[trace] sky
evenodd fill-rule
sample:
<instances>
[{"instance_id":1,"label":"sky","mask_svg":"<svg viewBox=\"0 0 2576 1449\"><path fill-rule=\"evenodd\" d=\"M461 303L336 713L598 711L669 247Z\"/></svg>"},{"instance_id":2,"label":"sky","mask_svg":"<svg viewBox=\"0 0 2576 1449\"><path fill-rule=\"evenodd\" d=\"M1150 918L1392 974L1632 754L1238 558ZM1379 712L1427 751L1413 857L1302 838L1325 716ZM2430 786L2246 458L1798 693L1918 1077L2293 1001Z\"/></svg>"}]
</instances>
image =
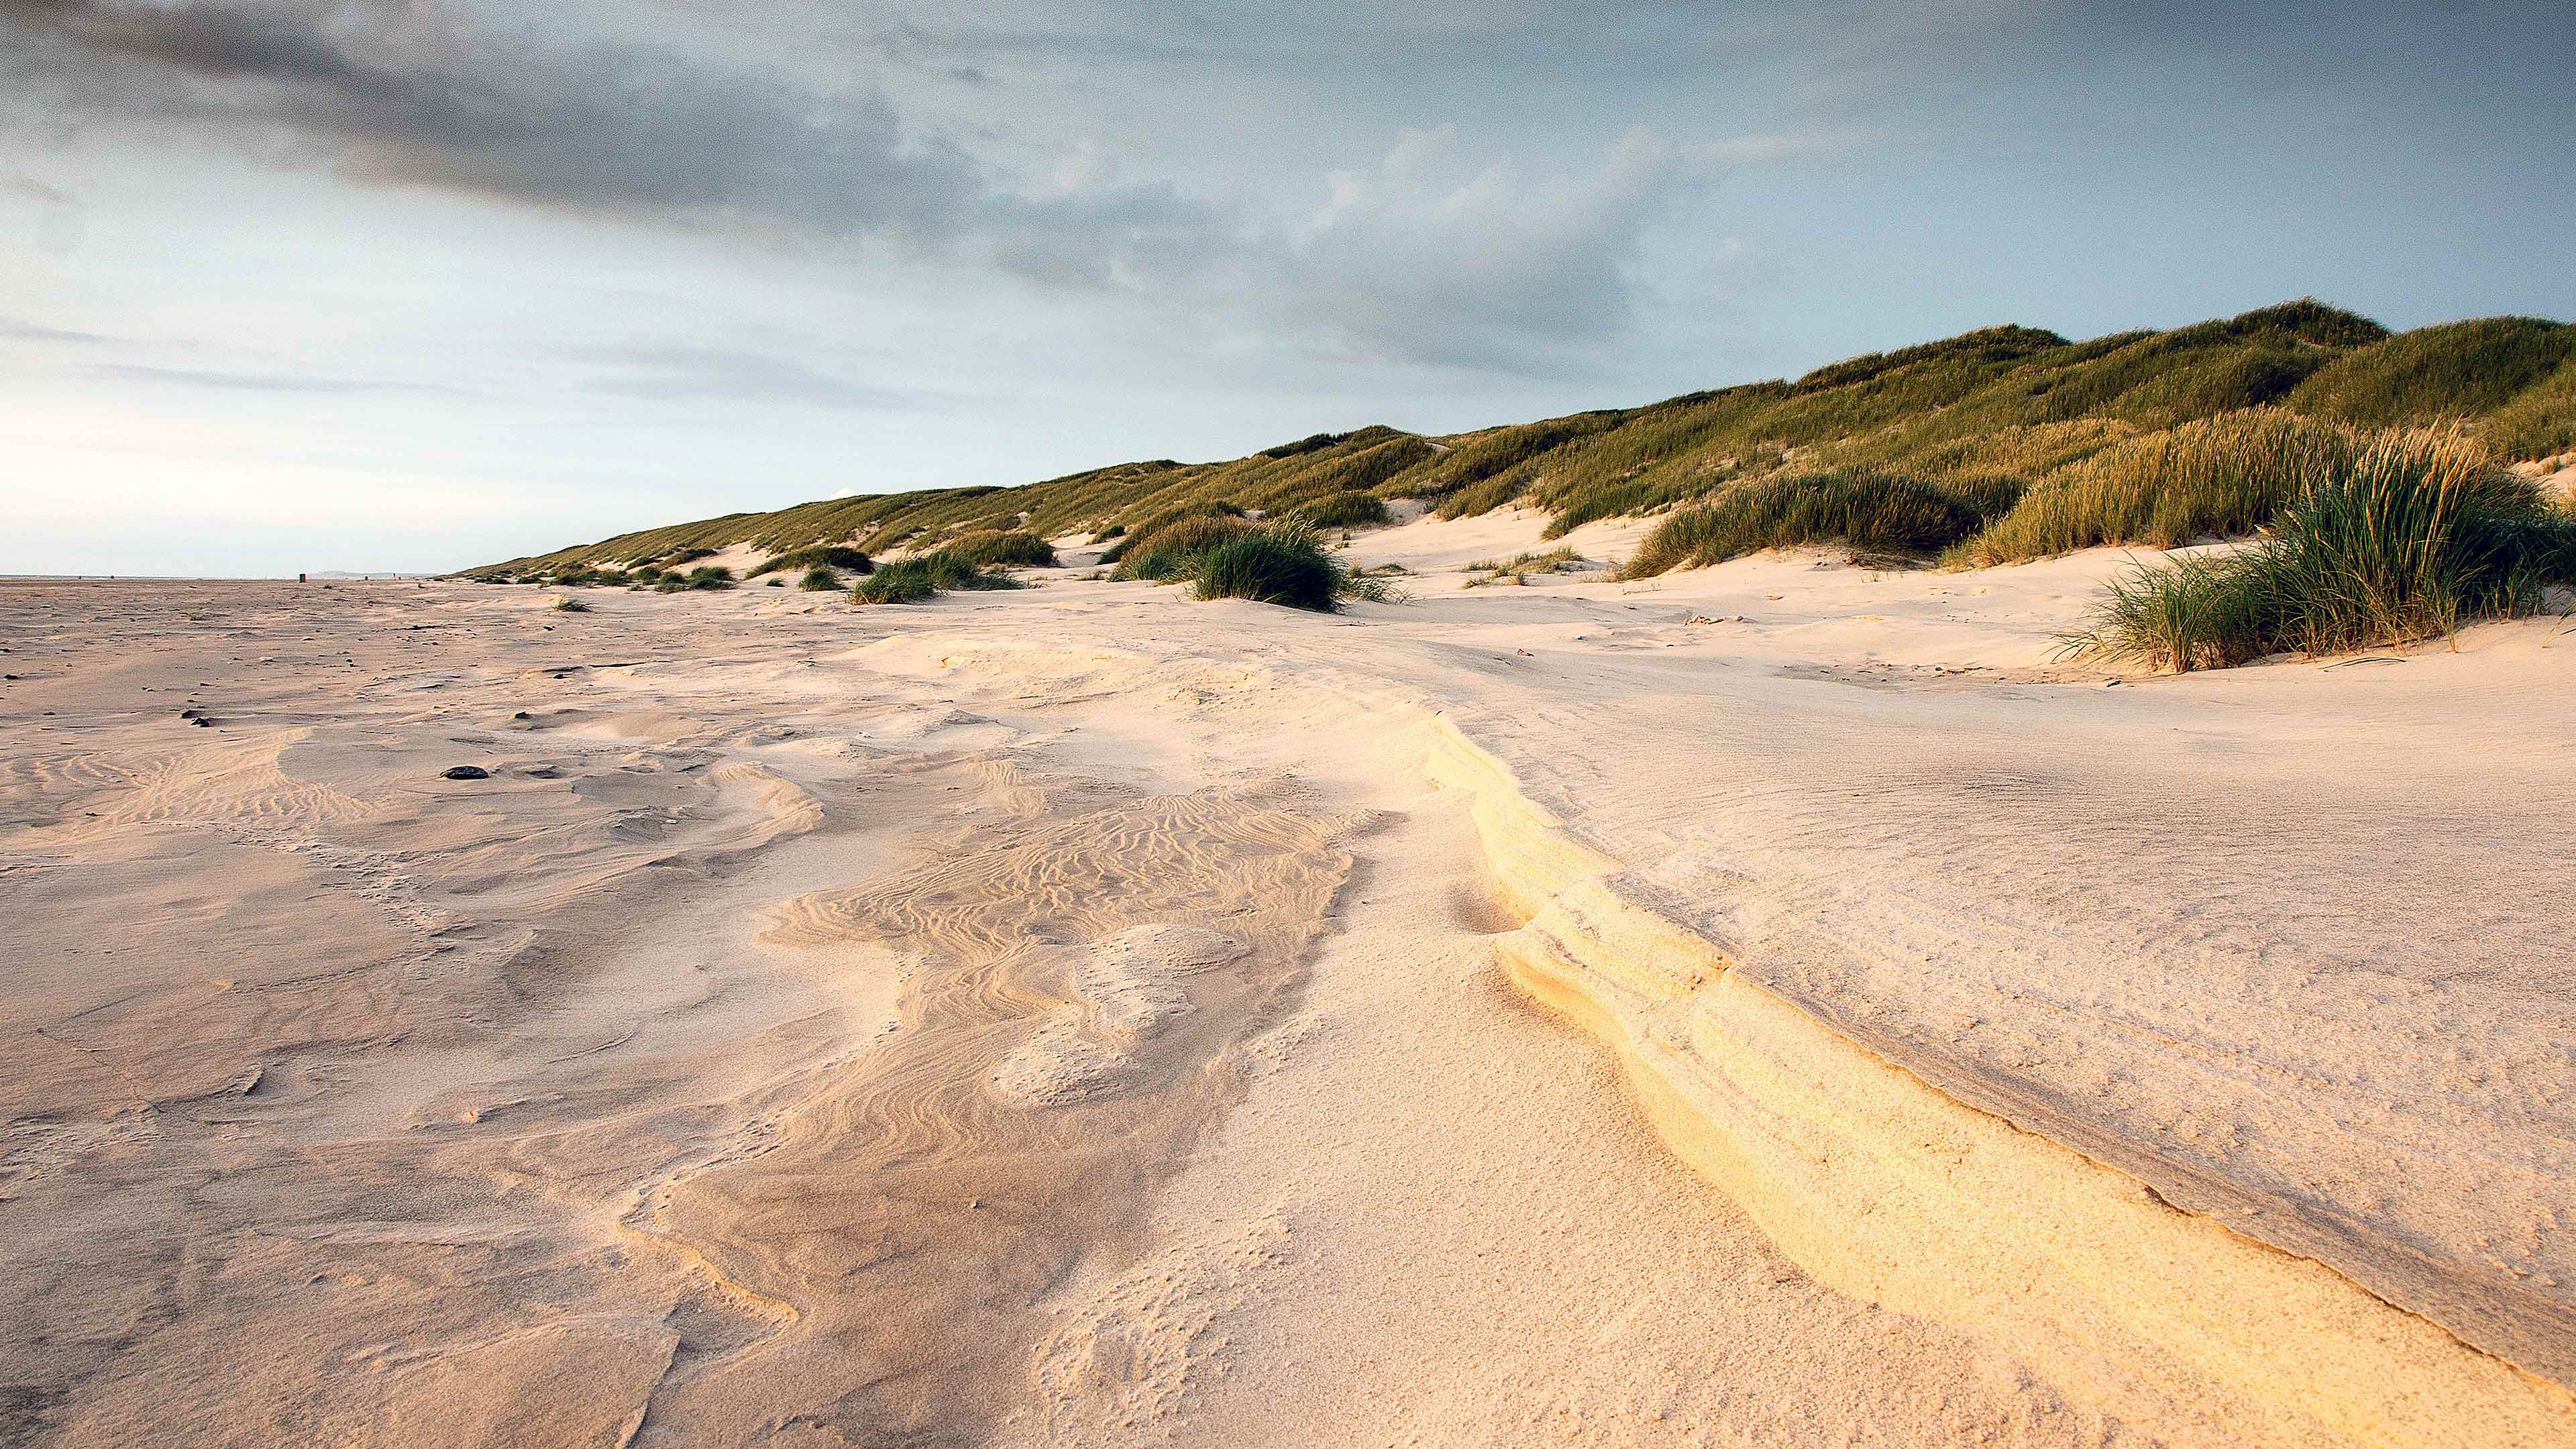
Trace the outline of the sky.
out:
<instances>
[{"instance_id":1,"label":"sky","mask_svg":"<svg viewBox=\"0 0 2576 1449\"><path fill-rule=\"evenodd\" d=\"M2007 321L2083 336L2194 321L2310 294L2402 328L2499 312L2576 318L2576 7L2559 0L2354 0L2334 5L2008 0L1504 3L749 0L0 0L0 572L273 576L307 570L445 571L665 523L855 492L1029 481L1132 458L1229 458L1293 437L1380 422L1435 433L1672 396Z\"/></svg>"}]
</instances>

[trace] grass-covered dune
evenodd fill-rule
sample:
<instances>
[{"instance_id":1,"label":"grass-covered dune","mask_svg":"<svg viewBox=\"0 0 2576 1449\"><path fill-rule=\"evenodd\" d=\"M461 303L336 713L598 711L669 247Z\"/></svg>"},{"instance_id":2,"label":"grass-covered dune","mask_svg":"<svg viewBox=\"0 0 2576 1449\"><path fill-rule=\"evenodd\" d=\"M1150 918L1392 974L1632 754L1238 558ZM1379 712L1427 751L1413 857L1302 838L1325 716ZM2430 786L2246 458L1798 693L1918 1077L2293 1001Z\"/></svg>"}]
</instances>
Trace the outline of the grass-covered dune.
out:
<instances>
[{"instance_id":1,"label":"grass-covered dune","mask_svg":"<svg viewBox=\"0 0 2576 1449\"><path fill-rule=\"evenodd\" d=\"M1993 505L2021 493L2054 508L2060 485L2102 453L2136 457L2169 448L2196 424L2250 412L2368 432L2456 422L2500 460L2536 459L2576 450L2576 326L2525 317L2482 318L2393 334L2370 319L2306 299L2169 331L2137 331L2078 341L2035 327L2003 326L1833 364L1796 379L1750 383L1651 403L1432 438L1381 426L1304 438L1227 462L1132 462L1022 485L883 492L673 525L469 570L474 578L524 578L577 568L669 567L690 551L746 545L780 556L838 545L865 553L922 552L978 535L1141 535L1217 514L1301 515L1328 528L1375 522L1389 499L1418 498L1449 517L1523 503L1548 512L1552 537L1595 518L1717 507L1734 520L1658 547L1653 556L1677 566L1725 553L1767 509L1810 533L1833 519L1774 490L1729 504L1728 494L1766 481L1831 476L1851 499L1853 479L1904 479L1906 518L1875 519L1920 544L1928 518L1963 534L1935 543L1950 549L2011 518ZM2017 535L2077 541L2024 521Z\"/></svg>"}]
</instances>

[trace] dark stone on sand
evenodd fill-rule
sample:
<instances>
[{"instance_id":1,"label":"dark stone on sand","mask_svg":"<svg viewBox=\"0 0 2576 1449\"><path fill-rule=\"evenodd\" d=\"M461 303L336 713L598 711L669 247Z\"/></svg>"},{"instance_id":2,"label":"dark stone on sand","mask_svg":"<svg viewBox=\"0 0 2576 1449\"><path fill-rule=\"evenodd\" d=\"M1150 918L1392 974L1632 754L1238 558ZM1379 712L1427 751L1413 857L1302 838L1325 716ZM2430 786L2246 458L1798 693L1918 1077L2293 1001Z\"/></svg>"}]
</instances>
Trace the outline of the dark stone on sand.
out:
<instances>
[{"instance_id":1,"label":"dark stone on sand","mask_svg":"<svg viewBox=\"0 0 2576 1449\"><path fill-rule=\"evenodd\" d=\"M453 780L477 780L489 778L489 772L481 767L465 765L450 768L443 772L443 778Z\"/></svg>"}]
</instances>

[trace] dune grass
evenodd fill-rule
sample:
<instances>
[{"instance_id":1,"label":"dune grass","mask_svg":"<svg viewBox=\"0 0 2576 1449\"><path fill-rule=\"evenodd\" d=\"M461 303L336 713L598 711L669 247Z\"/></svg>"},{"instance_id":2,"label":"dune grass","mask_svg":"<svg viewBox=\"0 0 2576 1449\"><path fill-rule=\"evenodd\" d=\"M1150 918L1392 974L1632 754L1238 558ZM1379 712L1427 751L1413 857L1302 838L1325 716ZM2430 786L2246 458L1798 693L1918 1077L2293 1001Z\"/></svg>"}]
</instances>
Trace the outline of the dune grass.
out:
<instances>
[{"instance_id":1,"label":"dune grass","mask_svg":"<svg viewBox=\"0 0 2576 1449\"><path fill-rule=\"evenodd\" d=\"M1463 571L1472 575L1461 587L1473 588L1509 582L1516 585L1525 585L1531 576L1585 571L1593 562L1577 553L1571 545L1565 545L1552 550L1523 552L1509 559L1485 559L1465 565Z\"/></svg>"},{"instance_id":2,"label":"dune grass","mask_svg":"<svg viewBox=\"0 0 2576 1449\"><path fill-rule=\"evenodd\" d=\"M1389 600L1397 597L1394 586L1382 578L1355 574L1329 549L1320 530L1303 517L1293 515L1223 541L1193 559L1189 574L1199 600L1230 598L1330 613L1346 599Z\"/></svg>"},{"instance_id":3,"label":"dune grass","mask_svg":"<svg viewBox=\"0 0 2576 1449\"><path fill-rule=\"evenodd\" d=\"M2479 424L2481 435L2500 455L2510 458L2538 459L2576 451L2576 360L2571 360L2529 387Z\"/></svg>"},{"instance_id":4,"label":"dune grass","mask_svg":"<svg viewBox=\"0 0 2576 1449\"><path fill-rule=\"evenodd\" d=\"M1384 426L1307 436L1228 461L1131 461L1008 488L984 485L850 496L659 527L464 572L466 577L538 580L563 569L611 564L683 567L715 549L747 545L774 557L835 545L879 555L901 545L991 533L1051 537L1078 532L1116 547L1103 564L1121 563L1136 540L1181 519L1229 511L1279 517L1301 509L1369 509L1367 498L1421 497L1447 518L1519 503L1546 513L1551 540L1593 519L1686 510L1768 476L1880 473L1931 481L1978 474L2017 477L2052 508L2068 504L2055 486L2133 441L2264 408L2358 429L2466 418L2504 458L2537 459L2576 449L2576 328L2532 318L2489 318L2393 335L2368 318L2305 299L2180 328L2072 340L2039 328L2006 325L1830 364L1805 374L1432 440ZM2061 527L2051 542L2040 508L1995 539L1997 560L2114 541L2125 527Z\"/></svg>"},{"instance_id":5,"label":"dune grass","mask_svg":"<svg viewBox=\"0 0 2576 1449\"><path fill-rule=\"evenodd\" d=\"M841 575L832 567L819 564L808 569L799 580L798 586L801 590L820 592L838 590L842 585Z\"/></svg>"},{"instance_id":6,"label":"dune grass","mask_svg":"<svg viewBox=\"0 0 2576 1449\"><path fill-rule=\"evenodd\" d=\"M2348 464L2367 443L2364 433L2272 407L2231 413L2128 439L2039 482L2003 517L1947 553L1945 562L1962 567L1985 567L2046 557L2102 545L2139 544L2170 549L2203 537L2240 536L2264 525L2315 476Z\"/></svg>"},{"instance_id":7,"label":"dune grass","mask_svg":"<svg viewBox=\"0 0 2576 1449\"><path fill-rule=\"evenodd\" d=\"M566 596L556 600L552 609L561 612L591 612L593 606L578 597Z\"/></svg>"},{"instance_id":8,"label":"dune grass","mask_svg":"<svg viewBox=\"0 0 2576 1449\"><path fill-rule=\"evenodd\" d=\"M2534 483L2507 470L2463 427L2382 434L2345 457L2311 453L2269 534L2239 552L2147 564L2112 584L2089 629L2067 641L2074 653L2133 658L2174 671L2228 667L2283 650L2318 655L2397 644L2451 632L2465 622L2536 609L2547 585L2576 582L2576 520L2552 511Z\"/></svg>"},{"instance_id":9,"label":"dune grass","mask_svg":"<svg viewBox=\"0 0 2576 1449\"><path fill-rule=\"evenodd\" d=\"M1704 566L1768 548L1840 542L1859 552L1928 559L1968 537L2015 503L2019 480L1984 478L1932 480L1870 470L1802 475L1774 475L1737 484L1696 505L1675 512L1648 534L1619 576L1628 579L1650 577L1678 567Z\"/></svg>"},{"instance_id":10,"label":"dune grass","mask_svg":"<svg viewBox=\"0 0 2576 1449\"><path fill-rule=\"evenodd\" d=\"M968 532L942 546L940 551L977 567L1002 566L1052 567L1057 563L1056 550L1042 538L1025 530L988 530Z\"/></svg>"},{"instance_id":11,"label":"dune grass","mask_svg":"<svg viewBox=\"0 0 2576 1449\"><path fill-rule=\"evenodd\" d=\"M736 582L729 568L718 566L700 566L683 574L676 571L661 571L653 577L649 586L653 591L665 593L691 591L725 590L736 587Z\"/></svg>"},{"instance_id":12,"label":"dune grass","mask_svg":"<svg viewBox=\"0 0 2576 1449\"><path fill-rule=\"evenodd\" d=\"M1142 580L1165 581L1185 576L1195 559L1220 545L1255 530L1259 525L1234 516L1211 515L1181 519L1132 537L1127 548L1116 553L1111 579L1121 581Z\"/></svg>"},{"instance_id":13,"label":"dune grass","mask_svg":"<svg viewBox=\"0 0 2576 1449\"><path fill-rule=\"evenodd\" d=\"M864 605L922 603L946 591L1011 589L1025 586L998 567L979 564L944 549L918 556L882 564L852 590L851 602Z\"/></svg>"},{"instance_id":14,"label":"dune grass","mask_svg":"<svg viewBox=\"0 0 2576 1449\"><path fill-rule=\"evenodd\" d=\"M1384 500L1371 493L1345 491L1299 505L1292 511L1321 529L1352 528L1388 524L1391 516Z\"/></svg>"},{"instance_id":15,"label":"dune grass","mask_svg":"<svg viewBox=\"0 0 2576 1449\"><path fill-rule=\"evenodd\" d=\"M2521 393L2576 358L2576 327L2536 318L2503 316L2423 327L2342 356L2321 367L2285 400L2299 412L2370 428L2422 425L2493 412L2508 405Z\"/></svg>"},{"instance_id":16,"label":"dune grass","mask_svg":"<svg viewBox=\"0 0 2576 1449\"><path fill-rule=\"evenodd\" d=\"M819 545L789 551L771 557L749 571L747 577L757 577L784 570L821 568L863 574L872 571L874 565L869 555L859 549L844 545Z\"/></svg>"},{"instance_id":17,"label":"dune grass","mask_svg":"<svg viewBox=\"0 0 2576 1449\"><path fill-rule=\"evenodd\" d=\"M1114 565L1158 551L1188 551L1199 536L1190 531L1223 532L1226 536L1252 525L1243 519L1244 509L1213 501L1203 501L1147 518L1115 541L1101 554L1101 562Z\"/></svg>"}]
</instances>

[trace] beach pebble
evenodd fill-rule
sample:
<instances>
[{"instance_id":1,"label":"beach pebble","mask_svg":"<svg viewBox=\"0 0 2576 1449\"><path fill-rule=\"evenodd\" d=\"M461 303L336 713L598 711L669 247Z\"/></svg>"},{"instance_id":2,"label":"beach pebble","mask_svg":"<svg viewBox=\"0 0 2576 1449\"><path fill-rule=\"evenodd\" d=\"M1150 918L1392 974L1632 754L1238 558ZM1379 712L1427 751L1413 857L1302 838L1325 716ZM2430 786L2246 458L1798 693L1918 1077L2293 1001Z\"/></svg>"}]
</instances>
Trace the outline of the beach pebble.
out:
<instances>
[{"instance_id":1,"label":"beach pebble","mask_svg":"<svg viewBox=\"0 0 2576 1449\"><path fill-rule=\"evenodd\" d=\"M443 778L451 780L477 780L489 778L489 772L479 766L461 765L450 768L443 772Z\"/></svg>"}]
</instances>

